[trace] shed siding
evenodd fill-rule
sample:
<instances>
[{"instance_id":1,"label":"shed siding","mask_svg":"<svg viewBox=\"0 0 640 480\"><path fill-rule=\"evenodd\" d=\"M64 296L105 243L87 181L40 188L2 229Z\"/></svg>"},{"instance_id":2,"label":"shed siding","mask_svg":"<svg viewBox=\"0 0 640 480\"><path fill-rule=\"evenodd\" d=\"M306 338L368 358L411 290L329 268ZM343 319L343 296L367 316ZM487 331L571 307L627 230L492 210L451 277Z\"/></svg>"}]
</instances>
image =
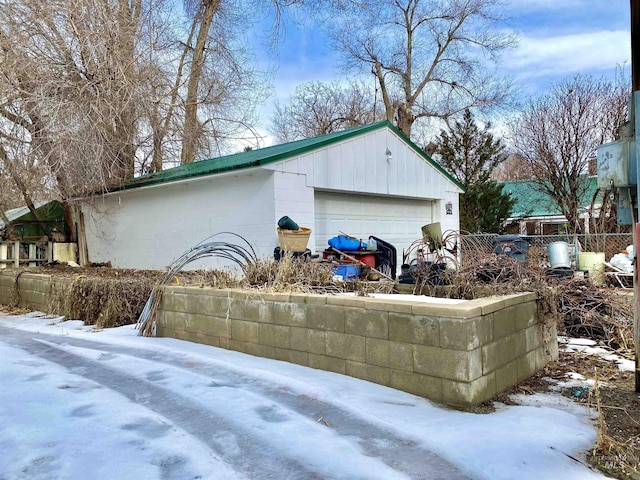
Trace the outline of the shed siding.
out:
<instances>
[{"instance_id":1,"label":"shed siding","mask_svg":"<svg viewBox=\"0 0 640 480\"><path fill-rule=\"evenodd\" d=\"M241 235L250 241L260 256L272 254L274 246L274 182L272 172L258 169L249 172L201 178L153 187L120 192L96 198L92 205L83 205L90 262L111 262L114 267L157 269L166 267L176 258L211 235L225 231L230 231ZM191 264L188 269L219 267L215 260L210 259L204 264Z\"/></svg>"},{"instance_id":2,"label":"shed siding","mask_svg":"<svg viewBox=\"0 0 640 480\"><path fill-rule=\"evenodd\" d=\"M283 216L289 216L301 226L313 229L308 245L311 250L313 248L316 231L314 224L314 189L307 185L307 176L303 174L284 172L275 172L274 176L275 210L275 215L271 231L273 242L272 250L278 244L275 229L278 220Z\"/></svg>"},{"instance_id":3,"label":"shed siding","mask_svg":"<svg viewBox=\"0 0 640 480\"><path fill-rule=\"evenodd\" d=\"M440 221L443 232L448 230L459 231L459 218L460 214L459 205L459 198L457 194L450 192L445 192L442 199L438 203L437 211L438 211L439 218L433 221ZM452 214L448 215L446 212L446 203L451 201L452 207Z\"/></svg>"},{"instance_id":4,"label":"shed siding","mask_svg":"<svg viewBox=\"0 0 640 480\"><path fill-rule=\"evenodd\" d=\"M390 129L384 129L364 134L327 147L321 148L314 152L265 166L264 168L287 172L303 174L307 176L307 185L316 189L384 195L391 195L410 198L443 199L448 192L459 193L459 188L421 157ZM386 153L388 148L392 155L388 160Z\"/></svg>"}]
</instances>

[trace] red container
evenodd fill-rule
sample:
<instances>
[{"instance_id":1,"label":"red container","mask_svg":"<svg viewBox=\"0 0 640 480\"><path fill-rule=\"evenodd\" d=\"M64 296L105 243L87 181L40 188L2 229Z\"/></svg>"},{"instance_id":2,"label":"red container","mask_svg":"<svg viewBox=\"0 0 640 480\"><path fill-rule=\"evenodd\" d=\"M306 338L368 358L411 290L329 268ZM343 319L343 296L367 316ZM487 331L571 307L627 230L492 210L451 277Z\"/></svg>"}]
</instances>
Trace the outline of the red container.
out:
<instances>
[{"instance_id":1,"label":"red container","mask_svg":"<svg viewBox=\"0 0 640 480\"><path fill-rule=\"evenodd\" d=\"M344 252L348 255L373 268L377 267L376 266L376 252L364 251L360 251L356 252ZM329 257L333 257L339 260L344 263L349 263L353 261L343 255L342 257L339 253L329 250L325 250L323 253L323 259L328 259Z\"/></svg>"},{"instance_id":2,"label":"red container","mask_svg":"<svg viewBox=\"0 0 640 480\"><path fill-rule=\"evenodd\" d=\"M363 253L365 254L352 255L359 260L372 268L375 268L375 263L376 259L375 254L371 253Z\"/></svg>"}]
</instances>

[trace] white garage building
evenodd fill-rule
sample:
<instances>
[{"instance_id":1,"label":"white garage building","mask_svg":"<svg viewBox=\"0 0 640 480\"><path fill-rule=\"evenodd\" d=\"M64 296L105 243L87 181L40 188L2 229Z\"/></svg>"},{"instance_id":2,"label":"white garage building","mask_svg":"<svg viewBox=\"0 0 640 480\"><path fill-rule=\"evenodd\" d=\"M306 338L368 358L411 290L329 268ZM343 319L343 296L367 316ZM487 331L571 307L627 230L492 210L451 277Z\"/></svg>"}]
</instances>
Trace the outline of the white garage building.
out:
<instances>
[{"instance_id":1,"label":"white garage building","mask_svg":"<svg viewBox=\"0 0 640 480\"><path fill-rule=\"evenodd\" d=\"M111 262L113 267L151 269L164 268L180 255L209 236L224 231L237 233L250 241L259 256L270 256L278 244L276 228L279 219L286 214L300 225L313 229L308 248L318 253L326 249L328 239L342 232L364 240L373 235L393 244L400 255L411 242L421 237L421 225L440 221L444 230L459 230L458 198L464 187L389 122L384 121L318 137L202 161L132 179L122 189L81 201L89 262Z\"/></svg>"}]
</instances>

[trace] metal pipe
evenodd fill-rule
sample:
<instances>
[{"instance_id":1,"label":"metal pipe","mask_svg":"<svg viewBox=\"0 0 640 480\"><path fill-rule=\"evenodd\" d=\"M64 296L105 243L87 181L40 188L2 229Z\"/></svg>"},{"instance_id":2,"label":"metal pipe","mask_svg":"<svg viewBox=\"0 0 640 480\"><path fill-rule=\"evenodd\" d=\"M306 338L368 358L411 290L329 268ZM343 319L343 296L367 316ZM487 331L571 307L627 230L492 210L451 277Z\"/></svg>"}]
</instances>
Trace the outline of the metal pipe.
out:
<instances>
[{"instance_id":1,"label":"metal pipe","mask_svg":"<svg viewBox=\"0 0 640 480\"><path fill-rule=\"evenodd\" d=\"M631 22L631 54L632 86L634 92L640 90L640 0L630 0Z\"/></svg>"},{"instance_id":2,"label":"metal pipe","mask_svg":"<svg viewBox=\"0 0 640 480\"><path fill-rule=\"evenodd\" d=\"M630 108L631 122L633 126L637 145L640 131L640 126L637 121L636 109L640 88L640 0L630 0L631 58L632 87L633 93ZM640 230L640 223L638 223L638 213L635 209L632 202L632 211L634 214L634 247L636 254L636 260L634 280L634 333L635 355L635 391L640 393L640 300L638 276L638 264L637 260ZM640 169L637 169L639 178L637 184L637 193L640 194ZM636 158L629 158L638 165L638 148L636 148Z\"/></svg>"}]
</instances>

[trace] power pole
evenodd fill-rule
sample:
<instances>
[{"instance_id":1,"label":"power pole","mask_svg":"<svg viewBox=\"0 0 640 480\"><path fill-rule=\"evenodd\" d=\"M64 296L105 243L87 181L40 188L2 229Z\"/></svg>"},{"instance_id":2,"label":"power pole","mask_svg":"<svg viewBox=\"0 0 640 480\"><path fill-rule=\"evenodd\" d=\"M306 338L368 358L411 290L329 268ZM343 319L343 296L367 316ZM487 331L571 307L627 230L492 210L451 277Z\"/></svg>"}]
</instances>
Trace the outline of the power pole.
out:
<instances>
[{"instance_id":1,"label":"power pole","mask_svg":"<svg viewBox=\"0 0 640 480\"><path fill-rule=\"evenodd\" d=\"M636 258L634 269L634 333L635 355L635 390L640 394L640 302L637 257L639 248L640 228L638 209L638 198L640 198L640 145L637 145L636 139L640 138L640 122L637 117L637 112L640 112L640 0L630 0L631 24L631 45L632 95L629 107L629 115L628 120L625 124L620 126L620 140L599 146L597 151L598 165L598 187L605 189L615 189L619 191L618 210L618 225L633 225L633 233L634 251Z\"/></svg>"},{"instance_id":2,"label":"power pole","mask_svg":"<svg viewBox=\"0 0 640 480\"><path fill-rule=\"evenodd\" d=\"M637 202L640 197L640 172L638 147L633 149L635 158L629 158L630 164L635 165L636 175L635 204L632 205L635 226L634 231L634 252L636 256L634 282L634 333L635 355L635 392L640 392L640 302L637 259L640 234L640 227ZM633 91L630 112L631 122L633 126L635 138L640 138L640 122L637 121L636 114L640 105L640 0L630 0L631 22L631 52L632 74L632 87Z\"/></svg>"}]
</instances>

